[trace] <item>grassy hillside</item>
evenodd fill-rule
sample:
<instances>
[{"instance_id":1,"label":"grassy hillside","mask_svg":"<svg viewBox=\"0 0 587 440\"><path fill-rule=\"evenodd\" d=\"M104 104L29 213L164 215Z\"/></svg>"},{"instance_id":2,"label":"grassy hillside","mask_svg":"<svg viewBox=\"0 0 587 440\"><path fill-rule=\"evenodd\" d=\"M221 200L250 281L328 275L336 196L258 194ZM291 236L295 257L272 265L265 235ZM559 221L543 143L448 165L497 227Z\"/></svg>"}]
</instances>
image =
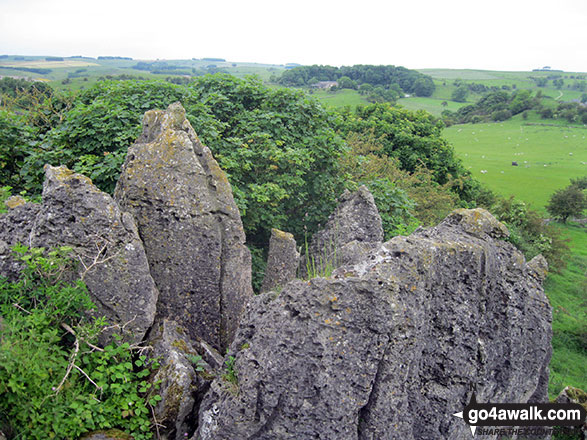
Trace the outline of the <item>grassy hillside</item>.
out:
<instances>
[{"instance_id":1,"label":"grassy hillside","mask_svg":"<svg viewBox=\"0 0 587 440\"><path fill-rule=\"evenodd\" d=\"M412 97L408 98L402 98L396 103L410 110L424 110L435 116L440 117L443 110L457 111L461 107L466 105L469 103L461 103L448 100L450 99L417 97ZM446 101L446 106L441 105Z\"/></svg>"},{"instance_id":2,"label":"grassy hillside","mask_svg":"<svg viewBox=\"0 0 587 440\"><path fill-rule=\"evenodd\" d=\"M368 102L363 95L360 95L357 91L348 89L343 89L335 91L320 90L312 91L311 94L318 99L321 103L327 107L334 107L355 106L361 104L368 104Z\"/></svg>"},{"instance_id":3,"label":"grassy hillside","mask_svg":"<svg viewBox=\"0 0 587 440\"><path fill-rule=\"evenodd\" d=\"M445 129L444 136L453 144L454 148L474 177L484 183L491 189L504 196L514 195L532 205L535 209L543 211L551 194L555 191L568 185L570 179L587 174L587 129L582 126L556 125L529 125L519 117L507 121L496 123L456 125ZM520 166L511 166L514 161Z\"/></svg>"},{"instance_id":4,"label":"grassy hillside","mask_svg":"<svg viewBox=\"0 0 587 440\"><path fill-rule=\"evenodd\" d=\"M144 70L134 69L138 62L152 62L152 60L100 59L76 57L63 58L63 61L48 60L43 56L1 56L0 61L0 76L9 76L24 77L48 82L54 87L61 89L79 90L87 88L94 83L101 77L110 76L127 75L152 79L164 79L170 76L185 76L196 75L221 70L238 77L243 77L247 75L256 75L268 82L272 74L278 74L286 68L281 65L276 65L241 62L219 61L203 59L181 60L163 60L170 66L176 67L175 71L154 73ZM48 69L48 72L35 72L28 69Z\"/></svg>"},{"instance_id":5,"label":"grassy hillside","mask_svg":"<svg viewBox=\"0 0 587 440\"><path fill-rule=\"evenodd\" d=\"M419 72L429 75L435 80L436 90L432 98L449 98L455 87L454 82L461 79L464 84L476 83L490 87L508 87L512 89L529 89L542 90L543 94L557 98L562 101L580 98L582 92L571 89L577 77L584 77L586 73L576 72L570 72L542 71L538 72L530 71L493 71L462 69L418 69ZM532 77L548 79L545 87L538 87ZM562 88L554 85L552 79L559 76L564 82ZM472 102L478 99L479 94L472 94L468 100Z\"/></svg>"},{"instance_id":6,"label":"grassy hillside","mask_svg":"<svg viewBox=\"0 0 587 440\"><path fill-rule=\"evenodd\" d=\"M566 269L559 274L551 273L546 280L544 287L553 309L553 357L550 365L551 371L549 390L551 397L555 397L565 386L570 385L583 389L587 389L587 353L586 349L587 339L587 230L583 227L576 225L557 225L563 234L570 239L572 254Z\"/></svg>"}]
</instances>

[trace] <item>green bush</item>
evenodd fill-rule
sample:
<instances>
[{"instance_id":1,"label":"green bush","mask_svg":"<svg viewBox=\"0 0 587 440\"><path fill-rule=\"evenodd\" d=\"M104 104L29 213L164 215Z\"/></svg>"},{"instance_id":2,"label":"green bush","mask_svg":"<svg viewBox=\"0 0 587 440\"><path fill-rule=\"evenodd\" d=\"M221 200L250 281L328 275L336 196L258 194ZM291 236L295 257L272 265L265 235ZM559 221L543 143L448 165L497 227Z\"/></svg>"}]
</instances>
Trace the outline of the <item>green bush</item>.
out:
<instances>
[{"instance_id":1,"label":"green bush","mask_svg":"<svg viewBox=\"0 0 587 440\"><path fill-rule=\"evenodd\" d=\"M0 110L0 185L5 186L10 186L17 190L24 189L24 182L20 172L25 159L32 149L32 142L33 130L27 126L25 117L9 111Z\"/></svg>"},{"instance_id":2,"label":"green bush","mask_svg":"<svg viewBox=\"0 0 587 440\"><path fill-rule=\"evenodd\" d=\"M575 182L563 189L561 189L552 194L546 209L551 215L565 223L569 217L581 217L585 209L587 209L587 198L584 192L584 179L578 179L576 183Z\"/></svg>"},{"instance_id":3,"label":"green bush","mask_svg":"<svg viewBox=\"0 0 587 440\"><path fill-rule=\"evenodd\" d=\"M352 133L373 136L383 146L376 154L387 157L397 159L401 170L411 173L416 173L419 169L424 168L430 172L434 181L440 185L450 182L455 183L451 188L460 199L469 202L474 201L480 190L479 183L470 178L470 174L456 156L452 147L442 136L444 124L425 111L420 110L415 112L400 108L393 107L385 102L363 106L359 106L353 111L347 109L340 111L337 127L342 136L346 138Z\"/></svg>"},{"instance_id":4,"label":"green bush","mask_svg":"<svg viewBox=\"0 0 587 440\"><path fill-rule=\"evenodd\" d=\"M370 180L366 184L373 196L381 218L384 232L384 240L386 241L397 235L408 235L418 227L419 223L412 213L415 207L415 203L408 197L405 191L399 188L387 178Z\"/></svg>"},{"instance_id":5,"label":"green bush","mask_svg":"<svg viewBox=\"0 0 587 440\"><path fill-rule=\"evenodd\" d=\"M0 429L15 438L32 439L77 439L83 433L98 429L119 428L129 433L137 440L153 438L151 433L150 406L160 400L146 379L157 364L146 365L144 356L136 358L128 343L113 342L102 349L96 345L97 337L105 325L104 319L88 319L85 313L94 307L82 281L65 282L72 264L68 257L71 248L62 248L48 251L17 246L15 250L24 266L20 279L16 281L0 280L0 410Z\"/></svg>"},{"instance_id":6,"label":"green bush","mask_svg":"<svg viewBox=\"0 0 587 440\"><path fill-rule=\"evenodd\" d=\"M551 271L558 271L566 265L565 259L569 253L569 249L565 242L554 228L546 224L539 213L528 208L526 204L512 196L508 199L502 198L491 208L491 212L508 227L510 234L508 240L518 248L528 260L541 253L547 260Z\"/></svg>"}]
</instances>

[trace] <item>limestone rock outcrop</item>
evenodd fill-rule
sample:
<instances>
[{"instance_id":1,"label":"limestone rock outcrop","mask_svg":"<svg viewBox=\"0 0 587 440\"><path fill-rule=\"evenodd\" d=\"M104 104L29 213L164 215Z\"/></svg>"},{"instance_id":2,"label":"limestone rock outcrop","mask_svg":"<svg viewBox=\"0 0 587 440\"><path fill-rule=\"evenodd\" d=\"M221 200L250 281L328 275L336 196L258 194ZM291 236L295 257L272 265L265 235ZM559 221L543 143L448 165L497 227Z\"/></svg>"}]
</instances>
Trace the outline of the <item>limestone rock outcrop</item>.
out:
<instances>
[{"instance_id":1,"label":"limestone rock outcrop","mask_svg":"<svg viewBox=\"0 0 587 440\"><path fill-rule=\"evenodd\" d=\"M186 329L191 340L203 339L217 349L223 350L232 339L245 304L252 295L251 278L251 256L245 245L245 236L238 209L233 199L230 184L207 147L202 145L186 118L182 104L174 103L165 111L148 111L144 116L142 134L134 145L130 147L115 192L115 198L123 209L128 210L136 219L139 232L144 244L152 275L160 292L157 312L158 318L171 318Z\"/></svg>"},{"instance_id":2,"label":"limestone rock outcrop","mask_svg":"<svg viewBox=\"0 0 587 440\"><path fill-rule=\"evenodd\" d=\"M77 276L82 277L97 308L96 316L106 316L109 323L124 326L121 330L132 341L141 341L154 320L158 291L150 274L147 259L132 216L123 212L111 197L94 186L89 178L71 171L65 167L46 166L41 206L29 203L15 207L0 217L0 241L4 242L0 266L3 274L11 274L11 269L17 266L10 255L9 246L20 243L30 247L42 247L71 246L79 263Z\"/></svg>"},{"instance_id":3,"label":"limestone rock outcrop","mask_svg":"<svg viewBox=\"0 0 587 440\"><path fill-rule=\"evenodd\" d=\"M274 228L271 233L266 271L261 289L262 293L277 288L282 287L296 277L300 255L297 249L295 240L292 234L284 232Z\"/></svg>"},{"instance_id":4,"label":"limestone rock outcrop","mask_svg":"<svg viewBox=\"0 0 587 440\"><path fill-rule=\"evenodd\" d=\"M381 219L373 198L367 187L363 185L356 191L352 193L347 190L341 195L337 208L330 216L324 228L313 236L309 246L308 253L302 260L300 268L301 276L306 277L310 268L310 272L323 273L326 268L336 268L340 265L358 261L365 253L381 244L384 236ZM349 243L353 243L350 250L345 248ZM359 249L366 252L355 253Z\"/></svg>"},{"instance_id":5,"label":"limestone rock outcrop","mask_svg":"<svg viewBox=\"0 0 587 440\"><path fill-rule=\"evenodd\" d=\"M254 298L249 304L228 355L235 357L232 367L238 378L237 390L223 377L215 379L200 408L198 433L192 439L338 439L471 439L470 427L452 414L464 410L473 389L479 402L510 402L547 401L545 376L550 358L551 309L536 273L537 261L530 266L512 245L502 240L508 230L485 210L457 210L435 228L420 229L408 237L396 237L369 254L367 260L337 269L332 277L290 282L278 296L267 293Z\"/></svg>"}]
</instances>

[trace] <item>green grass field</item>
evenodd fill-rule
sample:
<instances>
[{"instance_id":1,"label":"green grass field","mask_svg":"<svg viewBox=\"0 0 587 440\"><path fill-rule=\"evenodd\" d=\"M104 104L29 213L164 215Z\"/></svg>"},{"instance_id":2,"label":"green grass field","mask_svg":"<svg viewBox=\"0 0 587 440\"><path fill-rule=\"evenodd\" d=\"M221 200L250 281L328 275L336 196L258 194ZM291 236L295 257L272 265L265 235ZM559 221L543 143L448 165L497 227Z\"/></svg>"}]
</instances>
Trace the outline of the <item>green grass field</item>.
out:
<instances>
[{"instance_id":1,"label":"green grass field","mask_svg":"<svg viewBox=\"0 0 587 440\"><path fill-rule=\"evenodd\" d=\"M459 103L446 99L418 97L412 97L408 98L403 98L398 100L396 103L410 110L423 110L427 111L435 116L439 117L444 110L456 111L461 107L469 103ZM446 101L448 106L442 106L442 102Z\"/></svg>"},{"instance_id":2,"label":"green grass field","mask_svg":"<svg viewBox=\"0 0 587 440\"><path fill-rule=\"evenodd\" d=\"M549 274L544 286L553 310L553 357L550 365L551 373L549 387L550 398L555 397L565 386L570 385L587 390L587 353L585 349L587 330L587 229L578 225L563 225L557 224L563 235L569 238L572 255L565 270L559 274L553 273Z\"/></svg>"},{"instance_id":3,"label":"green grass field","mask_svg":"<svg viewBox=\"0 0 587 440\"><path fill-rule=\"evenodd\" d=\"M465 69L418 69L419 72L429 75L434 79L436 89L431 98L443 100L450 100L453 92L456 88L454 81L459 80L466 84L475 83L484 85L488 87L507 87L511 90L518 89L530 89L534 92L541 90L543 95L551 97L558 101L567 101L580 98L583 92L572 88L576 80L577 76L584 77L586 73L566 72L544 72L522 71L515 72L509 71L492 71ZM551 78L545 87L538 87L531 77L539 78L540 77L546 78L550 76L560 76L564 83L563 88L555 87ZM484 95L470 92L467 98L467 103L474 103Z\"/></svg>"},{"instance_id":4,"label":"green grass field","mask_svg":"<svg viewBox=\"0 0 587 440\"><path fill-rule=\"evenodd\" d=\"M567 186L570 178L576 178L587 174L587 128L582 126L552 125L524 125L520 117L499 123L455 125L444 130L444 135L454 147L456 152L475 178L486 184L489 188L506 197L513 195L530 204L533 208L543 212L550 196L553 192ZM511 166L515 160L520 166Z\"/></svg>"},{"instance_id":5,"label":"green grass field","mask_svg":"<svg viewBox=\"0 0 587 440\"><path fill-rule=\"evenodd\" d=\"M326 107L340 107L349 106L353 107L357 105L369 103L364 96L359 94L356 90L344 89L332 92L325 90L316 90L310 93L315 97Z\"/></svg>"},{"instance_id":6,"label":"green grass field","mask_svg":"<svg viewBox=\"0 0 587 440\"><path fill-rule=\"evenodd\" d=\"M147 71L132 69L140 60L72 58L66 58L62 61L47 61L43 56L35 56L19 57L11 56L0 59L0 76L10 76L31 78L49 82L53 87L63 90L78 90L88 88L101 77L108 76L128 75L138 77L163 80L169 76L178 76L173 74L153 74ZM164 60L170 65L176 66L189 73L193 67L199 70L206 69L210 66L214 66L235 76L242 77L249 75L256 75L264 81L268 81L273 73L278 75L283 71L285 66L255 63L247 63L224 61L214 61L199 59L187 59L185 60ZM20 68L40 68L51 69L51 72L41 74L17 69ZM71 74L76 75L65 84L62 84ZM2 67L12 67L10 69Z\"/></svg>"}]
</instances>

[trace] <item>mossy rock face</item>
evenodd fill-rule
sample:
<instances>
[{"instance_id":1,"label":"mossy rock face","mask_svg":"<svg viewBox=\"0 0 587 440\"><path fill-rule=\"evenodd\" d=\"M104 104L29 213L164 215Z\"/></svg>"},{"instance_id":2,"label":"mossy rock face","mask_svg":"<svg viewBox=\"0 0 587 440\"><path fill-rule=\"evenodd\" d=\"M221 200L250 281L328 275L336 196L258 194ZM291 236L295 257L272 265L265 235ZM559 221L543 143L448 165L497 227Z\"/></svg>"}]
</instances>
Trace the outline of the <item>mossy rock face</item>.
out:
<instances>
[{"instance_id":1,"label":"mossy rock face","mask_svg":"<svg viewBox=\"0 0 587 440\"><path fill-rule=\"evenodd\" d=\"M9 209L13 209L26 203L27 203L25 199L23 197L16 195L17 196L12 196L5 200L5 206Z\"/></svg>"},{"instance_id":2,"label":"mossy rock face","mask_svg":"<svg viewBox=\"0 0 587 440\"><path fill-rule=\"evenodd\" d=\"M296 242L292 234L273 228L271 235L267 265L261 291L264 292L282 287L296 277L299 261L300 254L297 250Z\"/></svg>"},{"instance_id":3,"label":"mossy rock face","mask_svg":"<svg viewBox=\"0 0 587 440\"><path fill-rule=\"evenodd\" d=\"M341 249L346 245L352 242L367 243L382 243L384 236L381 218L373 197L366 186L362 185L354 192L345 191L339 199L339 203L335 210L330 216L324 228L313 236L306 255L302 259L300 266L301 278L314 275L307 273L306 266L313 267L312 271L322 275L348 262L341 258Z\"/></svg>"},{"instance_id":4,"label":"mossy rock face","mask_svg":"<svg viewBox=\"0 0 587 440\"><path fill-rule=\"evenodd\" d=\"M124 432L117 429L112 429L105 431L96 431L85 435L79 440L134 440L134 437Z\"/></svg>"},{"instance_id":5,"label":"mossy rock face","mask_svg":"<svg viewBox=\"0 0 587 440\"><path fill-rule=\"evenodd\" d=\"M569 389L567 393L571 399L572 399L576 402L583 405L587 404L587 393L584 391L578 388L572 387L568 387Z\"/></svg>"},{"instance_id":6,"label":"mossy rock face","mask_svg":"<svg viewBox=\"0 0 587 440\"><path fill-rule=\"evenodd\" d=\"M508 237L510 234L505 226L486 210L481 208L473 209L455 209L442 223L453 224L458 224L463 231L480 238L487 236L498 239Z\"/></svg>"}]
</instances>

